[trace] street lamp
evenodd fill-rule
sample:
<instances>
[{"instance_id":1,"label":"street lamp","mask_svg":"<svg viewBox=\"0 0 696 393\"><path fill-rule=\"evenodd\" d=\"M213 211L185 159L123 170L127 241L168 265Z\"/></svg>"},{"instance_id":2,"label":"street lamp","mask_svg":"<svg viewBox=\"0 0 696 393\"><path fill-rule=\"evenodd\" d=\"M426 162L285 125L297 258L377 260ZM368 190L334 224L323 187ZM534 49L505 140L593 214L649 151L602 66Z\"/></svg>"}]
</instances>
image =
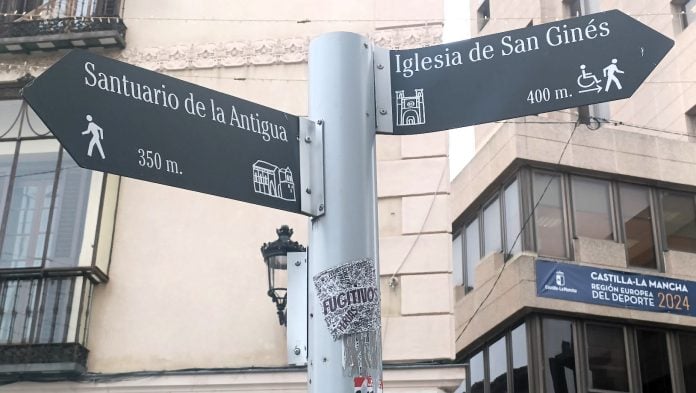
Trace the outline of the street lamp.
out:
<instances>
[{"instance_id":1,"label":"street lamp","mask_svg":"<svg viewBox=\"0 0 696 393\"><path fill-rule=\"evenodd\" d=\"M276 305L280 326L286 326L286 320L287 288L278 286L277 280L280 270L287 271L287 252L302 252L307 251L305 247L297 242L290 239L294 231L287 225L283 225L275 231L279 238L269 243L264 243L261 249L264 261L267 267L268 275L268 295Z\"/></svg>"}]
</instances>

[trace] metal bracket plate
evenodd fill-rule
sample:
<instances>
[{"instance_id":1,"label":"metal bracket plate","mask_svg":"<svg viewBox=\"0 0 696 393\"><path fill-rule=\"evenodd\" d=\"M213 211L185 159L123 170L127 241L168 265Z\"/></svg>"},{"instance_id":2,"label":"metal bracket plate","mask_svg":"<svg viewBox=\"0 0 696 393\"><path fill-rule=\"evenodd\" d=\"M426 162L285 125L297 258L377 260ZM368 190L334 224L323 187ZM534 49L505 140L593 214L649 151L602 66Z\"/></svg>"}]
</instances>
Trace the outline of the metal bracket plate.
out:
<instances>
[{"instance_id":1,"label":"metal bracket plate","mask_svg":"<svg viewBox=\"0 0 696 393\"><path fill-rule=\"evenodd\" d=\"M308 283L307 252L289 252L287 256L288 279L287 290L287 354L288 364L301 366L307 364L307 321L308 317L307 288Z\"/></svg>"},{"instance_id":2,"label":"metal bracket plate","mask_svg":"<svg viewBox=\"0 0 696 393\"><path fill-rule=\"evenodd\" d=\"M374 64L375 86L375 98L376 106L375 110L376 122L376 127L377 133L393 134L392 99L391 76L390 50L374 46Z\"/></svg>"},{"instance_id":3,"label":"metal bracket plate","mask_svg":"<svg viewBox=\"0 0 696 393\"><path fill-rule=\"evenodd\" d=\"M300 179L301 211L314 217L322 216L325 212L324 189L324 162L323 121L320 120L315 122L306 118L300 118Z\"/></svg>"}]
</instances>

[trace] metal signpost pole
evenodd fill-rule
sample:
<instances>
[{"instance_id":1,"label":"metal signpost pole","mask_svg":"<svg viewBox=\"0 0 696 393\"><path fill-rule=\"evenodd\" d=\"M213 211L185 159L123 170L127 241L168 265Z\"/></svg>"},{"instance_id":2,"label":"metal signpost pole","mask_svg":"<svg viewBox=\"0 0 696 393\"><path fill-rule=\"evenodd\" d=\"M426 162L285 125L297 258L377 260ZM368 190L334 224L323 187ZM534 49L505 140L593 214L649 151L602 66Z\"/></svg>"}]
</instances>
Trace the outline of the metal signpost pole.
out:
<instances>
[{"instance_id":1,"label":"metal signpost pole","mask_svg":"<svg viewBox=\"0 0 696 393\"><path fill-rule=\"evenodd\" d=\"M308 265L310 283L308 335L309 379L310 393L354 393L352 376L344 376L342 368L342 346L340 340L334 342L322 317L320 305L314 292L312 277L322 271L355 260L367 258L377 261L377 216L376 212L374 86L372 45L366 38L352 33L341 32L323 35L311 41L309 51L309 118L324 127L325 215L312 220Z\"/></svg>"}]
</instances>

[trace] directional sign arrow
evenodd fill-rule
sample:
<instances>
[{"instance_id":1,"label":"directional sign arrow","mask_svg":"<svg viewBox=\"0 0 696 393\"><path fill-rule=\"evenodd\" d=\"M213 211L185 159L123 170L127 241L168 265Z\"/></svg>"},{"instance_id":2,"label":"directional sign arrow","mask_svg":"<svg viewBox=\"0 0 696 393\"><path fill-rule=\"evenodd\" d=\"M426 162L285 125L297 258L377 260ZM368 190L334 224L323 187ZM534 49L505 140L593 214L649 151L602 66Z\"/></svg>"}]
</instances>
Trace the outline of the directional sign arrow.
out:
<instances>
[{"instance_id":1,"label":"directional sign arrow","mask_svg":"<svg viewBox=\"0 0 696 393\"><path fill-rule=\"evenodd\" d=\"M23 96L77 163L82 167L243 201L293 212L301 213L299 189L300 181L299 118L283 112L85 51L76 50L69 53L23 90Z\"/></svg>"},{"instance_id":2,"label":"directional sign arrow","mask_svg":"<svg viewBox=\"0 0 696 393\"><path fill-rule=\"evenodd\" d=\"M376 51L375 56L378 132L400 134L415 134L437 131L620 99L630 97L675 43L670 39L617 10L604 12L457 42L412 50Z\"/></svg>"}]
</instances>

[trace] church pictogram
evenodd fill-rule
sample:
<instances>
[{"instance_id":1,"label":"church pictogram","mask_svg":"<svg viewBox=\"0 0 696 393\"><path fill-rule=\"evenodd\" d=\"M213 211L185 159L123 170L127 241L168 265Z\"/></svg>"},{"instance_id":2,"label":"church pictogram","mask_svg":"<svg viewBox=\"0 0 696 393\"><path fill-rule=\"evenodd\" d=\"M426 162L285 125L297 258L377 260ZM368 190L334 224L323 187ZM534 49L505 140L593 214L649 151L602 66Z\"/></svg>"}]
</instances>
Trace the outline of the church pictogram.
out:
<instances>
[{"instance_id":1,"label":"church pictogram","mask_svg":"<svg viewBox=\"0 0 696 393\"><path fill-rule=\"evenodd\" d=\"M257 193L288 201L296 201L295 188L292 172L289 167L281 168L273 164L258 159L252 166L254 191Z\"/></svg>"},{"instance_id":2,"label":"church pictogram","mask_svg":"<svg viewBox=\"0 0 696 393\"><path fill-rule=\"evenodd\" d=\"M420 125L425 124L425 111L423 89L414 89L414 96L405 96L403 89L395 92L396 96L396 112L397 114L396 125L401 126Z\"/></svg>"}]
</instances>

